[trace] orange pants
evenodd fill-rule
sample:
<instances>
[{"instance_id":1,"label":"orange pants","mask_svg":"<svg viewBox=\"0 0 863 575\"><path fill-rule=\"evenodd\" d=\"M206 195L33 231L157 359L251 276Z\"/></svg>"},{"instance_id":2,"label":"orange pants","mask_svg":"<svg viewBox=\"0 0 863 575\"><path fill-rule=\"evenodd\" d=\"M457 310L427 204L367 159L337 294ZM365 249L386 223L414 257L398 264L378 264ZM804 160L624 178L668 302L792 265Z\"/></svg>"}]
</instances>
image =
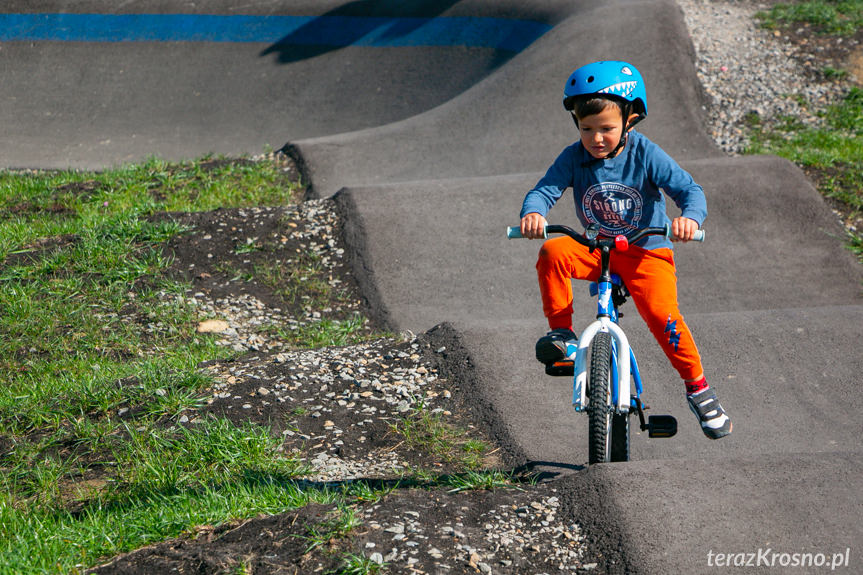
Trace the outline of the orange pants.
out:
<instances>
[{"instance_id":1,"label":"orange pants","mask_svg":"<svg viewBox=\"0 0 863 575\"><path fill-rule=\"evenodd\" d=\"M673 366L685 381L694 380L703 374L701 359L693 338L678 308L676 273L672 250L665 248L650 251L632 245L627 251L611 251L611 271L622 278L637 309ZM600 253L598 249L591 254L587 248L567 237L559 237L545 241L541 249L536 267L544 312L552 329L572 327L573 300L571 278L597 282L600 272Z\"/></svg>"}]
</instances>

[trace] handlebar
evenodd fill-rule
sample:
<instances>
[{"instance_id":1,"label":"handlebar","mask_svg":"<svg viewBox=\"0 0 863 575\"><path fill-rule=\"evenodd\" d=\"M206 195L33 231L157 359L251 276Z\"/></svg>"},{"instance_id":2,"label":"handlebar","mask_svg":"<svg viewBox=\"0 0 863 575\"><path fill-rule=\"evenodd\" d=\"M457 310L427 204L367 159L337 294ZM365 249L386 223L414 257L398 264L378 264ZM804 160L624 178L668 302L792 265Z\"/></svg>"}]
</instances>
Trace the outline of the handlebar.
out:
<instances>
[{"instance_id":1,"label":"handlebar","mask_svg":"<svg viewBox=\"0 0 863 575\"><path fill-rule=\"evenodd\" d=\"M651 227L640 229L630 235L620 235L612 238L600 237L590 240L566 225L546 224L543 237L547 237L551 233L558 233L566 235L585 246L594 248L606 245L626 249L630 243L634 243L649 235L662 235L669 239L674 239L671 234L671 227L668 223L662 227ZM507 238L512 239L523 238L519 226L508 226L507 231ZM692 241L702 242L705 238L704 230L698 230Z\"/></svg>"}]
</instances>

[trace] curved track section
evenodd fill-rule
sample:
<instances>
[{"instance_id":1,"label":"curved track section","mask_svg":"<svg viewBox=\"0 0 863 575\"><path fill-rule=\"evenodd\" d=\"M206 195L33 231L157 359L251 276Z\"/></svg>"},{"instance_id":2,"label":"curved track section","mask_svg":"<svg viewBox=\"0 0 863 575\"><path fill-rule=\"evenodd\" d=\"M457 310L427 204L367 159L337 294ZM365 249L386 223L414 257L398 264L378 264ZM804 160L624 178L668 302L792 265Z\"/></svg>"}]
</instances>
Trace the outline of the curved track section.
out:
<instances>
[{"instance_id":1,"label":"curved track section","mask_svg":"<svg viewBox=\"0 0 863 575\"><path fill-rule=\"evenodd\" d=\"M689 38L675 2L617 2L578 2L571 6L569 16L494 74L475 85L465 93L428 112L387 126L329 137L299 141L294 143L307 163L310 178L318 195L329 196L345 186L380 184L421 179L486 176L545 170L560 151L578 135L561 106L562 82L578 63L607 58L609 54L636 63L646 78L654 78L647 88L657 87L650 104L651 121L644 123L644 131L678 158L711 156L719 153L704 134L697 114L701 104ZM662 59L642 57L660 50Z\"/></svg>"},{"instance_id":2,"label":"curved track section","mask_svg":"<svg viewBox=\"0 0 863 575\"><path fill-rule=\"evenodd\" d=\"M210 0L204 3L150 0L117 3L103 0L9 0L0 7L0 102L0 122L5 130L0 146L0 164L13 167L100 168L155 156L179 160L208 154L260 154L267 147L279 148L285 141L342 133L389 123L421 113L455 97L511 59L519 51L543 35L560 17L563 0L530 10L513 1L495 2L335 0L253 1Z\"/></svg>"},{"instance_id":3,"label":"curved track section","mask_svg":"<svg viewBox=\"0 0 863 575\"><path fill-rule=\"evenodd\" d=\"M283 144L300 158L318 196L335 195L347 213L355 267L379 318L393 328L421 331L448 320L459 332L473 363L484 404L492 405L514 456L556 478L562 498L622 573L709 573L715 553L839 553L850 549L854 566L863 534L859 493L863 490L859 379L863 366L859 345L863 313L861 266L841 247L842 229L802 173L788 162L772 157L726 158L706 138L698 115L701 103L691 47L678 5L671 0L563 1L305 1L245 2L243 17L283 17L284 35L256 36L249 41L169 36L119 41L41 37L0 40L2 117L6 137L0 143L2 164L12 167L103 167L156 154L173 160L205 153L258 153L267 145ZM710 208L706 244L677 249L682 307L704 355L708 376L735 421L735 434L719 442L706 441L686 407L681 385L631 307L624 325L638 351L653 407L679 417L680 433L668 441L633 435L634 462L586 468L586 423L571 412L568 381L546 377L532 356L533 341L545 331L533 269L538 243L505 241L504 226L515 223L523 194L576 132L560 106L560 82L576 65L610 57L633 61L647 77L651 116L642 128L705 184ZM231 31L241 24L233 1L213 0L204 9L166 0L141 0L116 6L105 1L9 0L2 11L19 14L161 14L182 17L219 16ZM481 32L449 34L450 42L419 40L431 27L501 19L542 24L544 32L520 43ZM338 22L354 24L366 17L364 33L308 42ZM590 319L591 300L576 286L580 325ZM553 212L554 221L574 223L566 201Z\"/></svg>"}]
</instances>

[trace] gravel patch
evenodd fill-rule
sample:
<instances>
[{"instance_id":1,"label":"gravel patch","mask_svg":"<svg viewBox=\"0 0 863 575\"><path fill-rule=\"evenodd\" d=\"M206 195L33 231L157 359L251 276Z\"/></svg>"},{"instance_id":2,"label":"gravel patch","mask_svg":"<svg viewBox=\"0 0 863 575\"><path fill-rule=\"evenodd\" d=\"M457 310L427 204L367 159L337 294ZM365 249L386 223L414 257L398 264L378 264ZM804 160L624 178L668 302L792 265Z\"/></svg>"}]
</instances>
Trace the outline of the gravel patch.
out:
<instances>
[{"instance_id":1,"label":"gravel patch","mask_svg":"<svg viewBox=\"0 0 863 575\"><path fill-rule=\"evenodd\" d=\"M134 574L179 572L212 573L240 572L263 573L339 573L340 558L349 553L382 565L385 573L426 574L506 574L601 573L598 563L584 560L584 536L576 524L566 520L556 488L540 484L529 491L449 492L403 489L377 503L360 506L353 512L360 525L353 530L350 541L339 539L326 542L315 552L308 552L310 527L324 525L340 513L334 506L313 504L284 514L199 530L193 539L179 539L158 544L118 558L93 572Z\"/></svg>"},{"instance_id":2,"label":"gravel patch","mask_svg":"<svg viewBox=\"0 0 863 575\"><path fill-rule=\"evenodd\" d=\"M285 450L309 465L313 470L304 477L315 482L341 482L361 478L395 478L427 463L434 467L435 461L400 448L404 438L392 428L420 407L429 413L450 418L455 407L449 382L439 380L436 354L428 337L408 337L404 340L382 339L366 344L313 350L280 352L266 357L251 355L232 362L217 362L205 368L216 380L204 412L240 422L252 420L267 426L282 437Z\"/></svg>"},{"instance_id":3,"label":"gravel patch","mask_svg":"<svg viewBox=\"0 0 863 575\"><path fill-rule=\"evenodd\" d=\"M584 562L582 535L578 526L560 518L560 500L554 488L543 487L528 492L511 491L500 494L444 494L414 490L407 494L407 508L402 500L398 508L385 501L365 509L362 514L367 531L357 539L373 561L391 563L398 572L442 573L470 571L477 573L568 573L594 570L597 564ZM430 524L422 518L432 510L451 509L448 520L437 524Z\"/></svg>"},{"instance_id":4,"label":"gravel patch","mask_svg":"<svg viewBox=\"0 0 863 575\"><path fill-rule=\"evenodd\" d=\"M824 47L810 46L811 50L805 50L799 44L790 42L786 34L760 28L755 16L760 11L767 11L772 3L745 0L739 1L679 0L695 48L697 71L709 102L704 111L709 132L719 147L731 155L741 154L749 144L743 129L747 115L755 114L763 121L770 122L785 116L793 116L808 125L818 125L821 121L814 111L836 101L848 90L842 84L823 77L822 60L816 56ZM851 39L845 42L851 50L856 41Z\"/></svg>"}]
</instances>

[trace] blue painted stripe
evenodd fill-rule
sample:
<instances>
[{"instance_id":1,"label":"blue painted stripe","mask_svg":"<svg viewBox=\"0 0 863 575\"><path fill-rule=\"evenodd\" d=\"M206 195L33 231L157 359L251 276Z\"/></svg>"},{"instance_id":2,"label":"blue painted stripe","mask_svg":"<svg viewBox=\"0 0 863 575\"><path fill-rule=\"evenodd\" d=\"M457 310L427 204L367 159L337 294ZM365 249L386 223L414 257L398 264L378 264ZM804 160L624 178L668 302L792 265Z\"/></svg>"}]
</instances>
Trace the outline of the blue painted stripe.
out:
<instances>
[{"instance_id":1,"label":"blue painted stripe","mask_svg":"<svg viewBox=\"0 0 863 575\"><path fill-rule=\"evenodd\" d=\"M393 47L416 46L452 46L485 47L517 52L522 50L550 29L549 25L540 22L497 18L463 17L401 18L335 16L280 16L149 14L0 14L0 41L119 42L196 42L277 43L303 45Z\"/></svg>"}]
</instances>

